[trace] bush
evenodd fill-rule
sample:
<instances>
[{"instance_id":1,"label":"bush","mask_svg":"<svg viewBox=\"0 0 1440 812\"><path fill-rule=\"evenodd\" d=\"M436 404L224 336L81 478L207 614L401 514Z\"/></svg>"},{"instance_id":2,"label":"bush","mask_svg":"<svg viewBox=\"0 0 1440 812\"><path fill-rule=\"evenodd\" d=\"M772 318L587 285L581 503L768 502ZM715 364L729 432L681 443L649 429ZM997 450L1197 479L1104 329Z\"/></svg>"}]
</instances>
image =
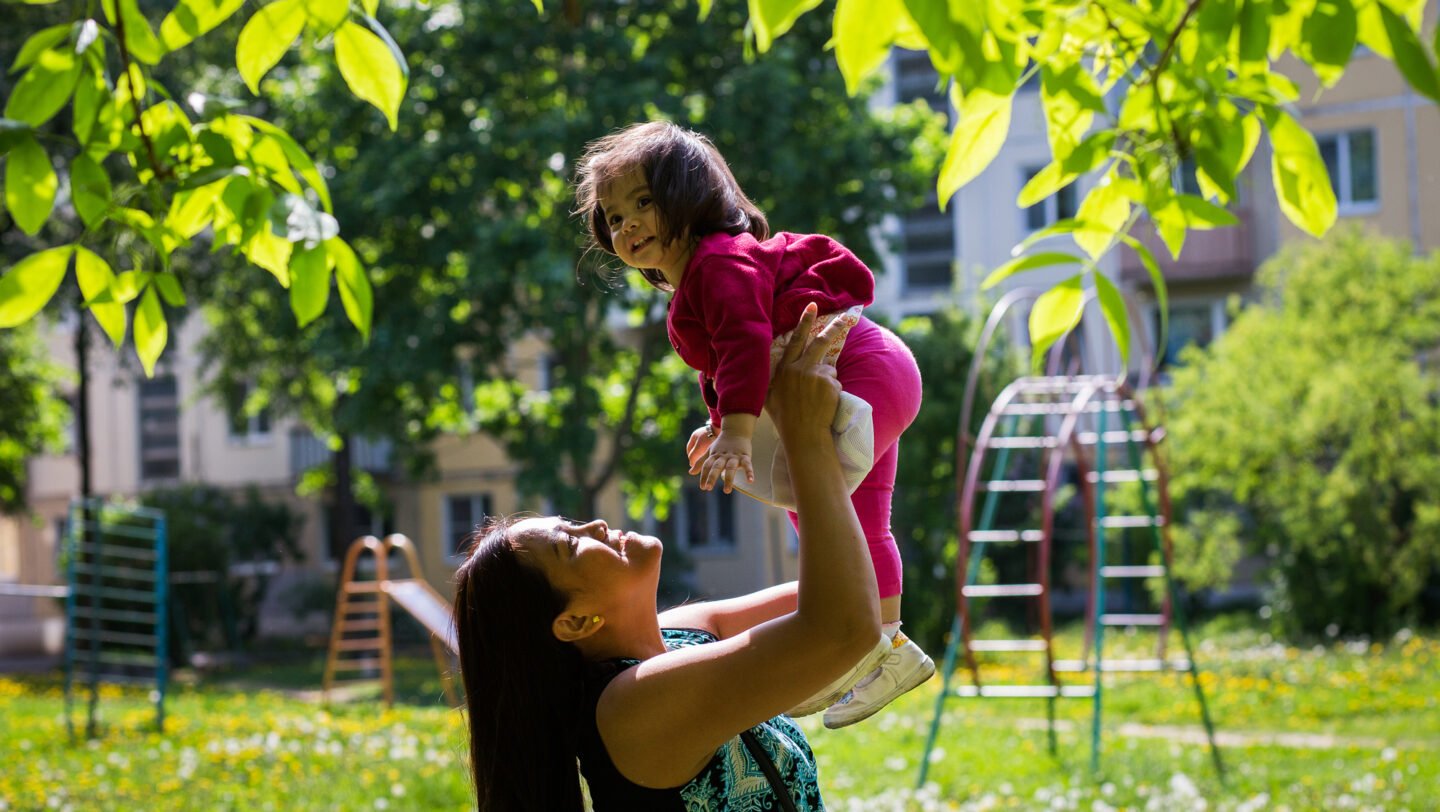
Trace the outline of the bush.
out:
<instances>
[{"instance_id":1,"label":"bush","mask_svg":"<svg viewBox=\"0 0 1440 812\"><path fill-rule=\"evenodd\" d=\"M1440 255L1417 259L1406 244L1369 238L1354 232L1283 252L1260 270L1260 301L1238 313L1231 328L1207 350L1188 350L1164 395L1169 405L1173 484L1180 520L1176 535L1179 573L1195 586L1216 585L1243 550L1266 558L1273 621L1283 634L1384 633L1414 619L1421 591L1440 563L1440 419L1435 366L1440 346Z\"/></svg>"},{"instance_id":2,"label":"bush","mask_svg":"<svg viewBox=\"0 0 1440 812\"><path fill-rule=\"evenodd\" d=\"M253 639L258 628L259 608L268 587L268 578L262 574L232 577L229 570L235 564L304 560L297 540L303 519L283 503L267 502L253 485L240 495L212 486L184 485L151 491L139 500L146 506L166 513L170 573L213 573L217 581L176 585L171 594L182 626L170 649L180 658L185 651L174 643L187 642L189 648L223 642L232 646Z\"/></svg>"}]
</instances>

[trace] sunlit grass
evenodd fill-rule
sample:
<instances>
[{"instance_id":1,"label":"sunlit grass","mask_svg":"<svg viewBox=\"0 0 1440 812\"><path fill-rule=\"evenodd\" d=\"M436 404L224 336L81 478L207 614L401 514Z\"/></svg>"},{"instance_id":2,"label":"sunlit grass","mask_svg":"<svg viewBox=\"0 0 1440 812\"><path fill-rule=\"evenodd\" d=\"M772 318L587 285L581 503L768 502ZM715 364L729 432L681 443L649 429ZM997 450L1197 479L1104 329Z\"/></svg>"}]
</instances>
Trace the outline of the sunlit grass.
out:
<instances>
[{"instance_id":1,"label":"sunlit grass","mask_svg":"<svg viewBox=\"0 0 1440 812\"><path fill-rule=\"evenodd\" d=\"M842 731L826 731L815 716L803 722L819 757L824 794L832 809L1200 809L1428 809L1440 793L1440 643L1434 636L1406 635L1383 641L1352 641L1301 650L1276 644L1255 631L1215 622L1201 632L1200 664L1212 714L1223 737L1228 782L1220 784L1204 745L1192 687L1181 675L1111 675L1105 681L1101 773L1090 773L1090 700L1057 702L1058 744L1054 757L1048 752L1044 700L949 700L926 788L914 787L938 691L938 678L867 722ZM323 656L299 651L284 664L177 686L167 704L167 732L156 735L143 692L106 688L101 707L103 730L99 740L72 746L66 737L59 677L0 678L0 809L460 809L472 805L461 716L439 703L440 683L428 658L401 658L395 710L364 699L324 708L302 692L317 689ZM1034 682L1035 665L982 670L989 682ZM1144 633L1107 639L1106 657L1147 651ZM1080 637L1072 629L1060 639L1062 656L1078 655Z\"/></svg>"}]
</instances>

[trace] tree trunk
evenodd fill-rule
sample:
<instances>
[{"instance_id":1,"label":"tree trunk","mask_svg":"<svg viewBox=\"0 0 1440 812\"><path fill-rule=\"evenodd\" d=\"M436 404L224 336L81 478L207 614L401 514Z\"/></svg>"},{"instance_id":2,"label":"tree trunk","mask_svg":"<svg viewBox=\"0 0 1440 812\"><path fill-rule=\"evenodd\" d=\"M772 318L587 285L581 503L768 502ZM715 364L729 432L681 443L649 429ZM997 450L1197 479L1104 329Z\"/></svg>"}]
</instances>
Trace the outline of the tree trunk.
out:
<instances>
[{"instance_id":1,"label":"tree trunk","mask_svg":"<svg viewBox=\"0 0 1440 812\"><path fill-rule=\"evenodd\" d=\"M349 433L340 433L341 447L332 454L334 481L330 546L332 555L337 561L342 560L348 547L359 534L355 521L355 503L353 491L351 440Z\"/></svg>"}]
</instances>

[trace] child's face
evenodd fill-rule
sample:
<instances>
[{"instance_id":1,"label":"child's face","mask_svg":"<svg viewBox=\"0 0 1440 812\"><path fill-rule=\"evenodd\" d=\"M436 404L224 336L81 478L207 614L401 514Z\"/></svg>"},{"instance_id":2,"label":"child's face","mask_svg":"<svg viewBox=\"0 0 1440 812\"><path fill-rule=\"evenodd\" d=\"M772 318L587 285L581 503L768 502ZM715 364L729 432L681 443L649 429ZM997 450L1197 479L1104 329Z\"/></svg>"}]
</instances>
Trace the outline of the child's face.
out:
<instances>
[{"instance_id":1,"label":"child's face","mask_svg":"<svg viewBox=\"0 0 1440 812\"><path fill-rule=\"evenodd\" d=\"M662 246L658 217L648 184L642 172L637 168L611 183L600 197L601 210L617 257L633 268L659 270L672 286L677 286L692 252L685 239L677 239L666 246Z\"/></svg>"}]
</instances>

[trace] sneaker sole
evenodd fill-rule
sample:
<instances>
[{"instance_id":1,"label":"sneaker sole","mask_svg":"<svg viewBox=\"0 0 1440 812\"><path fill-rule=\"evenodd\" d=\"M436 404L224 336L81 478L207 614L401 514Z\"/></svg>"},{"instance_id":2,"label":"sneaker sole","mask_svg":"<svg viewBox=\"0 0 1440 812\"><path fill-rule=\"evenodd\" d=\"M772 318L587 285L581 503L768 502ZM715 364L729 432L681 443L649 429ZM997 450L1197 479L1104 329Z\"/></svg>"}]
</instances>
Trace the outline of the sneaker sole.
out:
<instances>
[{"instance_id":1,"label":"sneaker sole","mask_svg":"<svg viewBox=\"0 0 1440 812\"><path fill-rule=\"evenodd\" d=\"M891 649L891 642L886 638L880 643L861 661L853 669L844 679L839 688L790 710L785 714L793 718L801 718L827 709L852 689L854 685L879 666Z\"/></svg>"},{"instance_id":2,"label":"sneaker sole","mask_svg":"<svg viewBox=\"0 0 1440 812\"><path fill-rule=\"evenodd\" d=\"M824 726L829 729L839 729L863 721L878 712L899 697L922 684L935 674L936 669L932 659L927 656L904 680L899 683L899 688L882 702L872 703L863 710L852 716L842 716L837 713L833 719L829 713L824 720Z\"/></svg>"}]
</instances>

